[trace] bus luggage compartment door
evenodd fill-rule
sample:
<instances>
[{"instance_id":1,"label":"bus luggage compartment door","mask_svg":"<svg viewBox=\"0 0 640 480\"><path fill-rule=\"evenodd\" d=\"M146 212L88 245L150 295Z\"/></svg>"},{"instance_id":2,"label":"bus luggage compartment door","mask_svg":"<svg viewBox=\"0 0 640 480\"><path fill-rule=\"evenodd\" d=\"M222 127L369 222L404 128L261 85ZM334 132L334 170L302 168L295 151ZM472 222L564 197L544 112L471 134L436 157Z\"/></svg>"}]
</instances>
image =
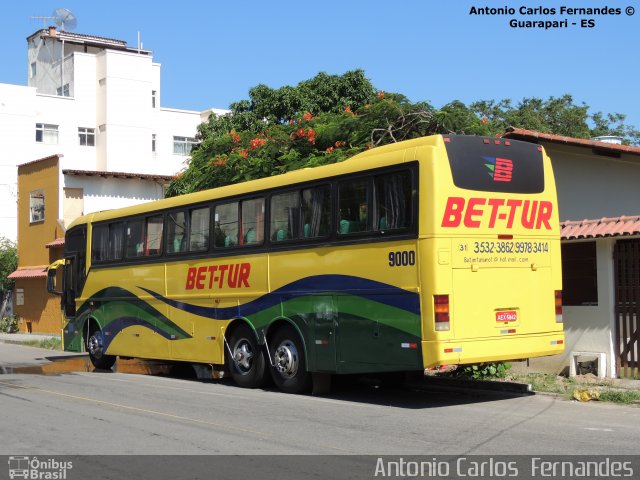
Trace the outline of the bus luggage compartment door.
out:
<instances>
[{"instance_id":1,"label":"bus luggage compartment door","mask_svg":"<svg viewBox=\"0 0 640 480\"><path fill-rule=\"evenodd\" d=\"M555 330L555 312L554 293L551 287L551 269L547 267L532 268L532 266L515 268L498 268L484 267L460 269L453 269L452 327L455 337L461 339L517 335Z\"/></svg>"}]
</instances>

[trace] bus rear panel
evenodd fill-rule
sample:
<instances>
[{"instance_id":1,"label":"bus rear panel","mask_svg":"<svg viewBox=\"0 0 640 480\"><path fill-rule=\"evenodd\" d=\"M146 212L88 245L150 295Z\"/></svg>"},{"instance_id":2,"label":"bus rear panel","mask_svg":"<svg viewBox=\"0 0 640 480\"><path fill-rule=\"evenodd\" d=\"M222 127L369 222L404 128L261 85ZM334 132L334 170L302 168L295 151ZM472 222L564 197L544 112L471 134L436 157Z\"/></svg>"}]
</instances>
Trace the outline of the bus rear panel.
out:
<instances>
[{"instance_id":1,"label":"bus rear panel","mask_svg":"<svg viewBox=\"0 0 640 480\"><path fill-rule=\"evenodd\" d=\"M420 242L421 257L434 259L433 268L422 267L423 282L433 294L422 298L423 311L432 315L423 315L424 328L423 356L425 367L447 364L463 364L518 359L555 354L564 351L564 338L562 320L559 226L555 186L550 161L540 146L523 142L472 136L443 136L446 159L437 162L430 180L434 192L423 195L422 201L433 201Z\"/></svg>"}]
</instances>

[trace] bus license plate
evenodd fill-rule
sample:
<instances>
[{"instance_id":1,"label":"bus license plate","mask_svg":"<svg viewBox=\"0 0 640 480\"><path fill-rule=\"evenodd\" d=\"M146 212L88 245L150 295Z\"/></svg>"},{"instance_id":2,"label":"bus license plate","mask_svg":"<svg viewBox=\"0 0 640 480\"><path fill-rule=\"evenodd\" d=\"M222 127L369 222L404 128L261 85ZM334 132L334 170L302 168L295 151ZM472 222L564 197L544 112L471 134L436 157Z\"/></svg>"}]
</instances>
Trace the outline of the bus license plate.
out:
<instances>
[{"instance_id":1,"label":"bus license plate","mask_svg":"<svg viewBox=\"0 0 640 480\"><path fill-rule=\"evenodd\" d=\"M517 321L517 311L513 310L509 310L507 311L497 311L496 314L496 321L499 322L513 322Z\"/></svg>"}]
</instances>

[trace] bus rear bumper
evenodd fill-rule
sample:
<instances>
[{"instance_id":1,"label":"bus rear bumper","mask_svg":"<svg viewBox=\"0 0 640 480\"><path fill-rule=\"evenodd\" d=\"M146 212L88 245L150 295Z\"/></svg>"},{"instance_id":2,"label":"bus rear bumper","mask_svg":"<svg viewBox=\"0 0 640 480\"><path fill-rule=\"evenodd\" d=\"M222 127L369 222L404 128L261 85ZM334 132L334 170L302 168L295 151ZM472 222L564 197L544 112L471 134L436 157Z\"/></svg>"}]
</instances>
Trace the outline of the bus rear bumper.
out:
<instances>
[{"instance_id":1,"label":"bus rear bumper","mask_svg":"<svg viewBox=\"0 0 640 480\"><path fill-rule=\"evenodd\" d=\"M516 360L558 354L564 352L564 331L541 334L479 339L468 339L456 341L422 341L422 347L423 363L425 368L430 368L442 365L473 364L477 363Z\"/></svg>"}]
</instances>

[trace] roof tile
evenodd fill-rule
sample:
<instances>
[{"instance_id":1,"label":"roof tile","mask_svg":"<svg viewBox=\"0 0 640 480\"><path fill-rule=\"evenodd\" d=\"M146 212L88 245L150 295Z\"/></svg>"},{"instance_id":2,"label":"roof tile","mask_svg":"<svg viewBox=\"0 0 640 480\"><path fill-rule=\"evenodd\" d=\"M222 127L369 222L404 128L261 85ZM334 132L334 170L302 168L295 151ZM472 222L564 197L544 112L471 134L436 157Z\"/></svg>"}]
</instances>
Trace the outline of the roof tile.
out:
<instances>
[{"instance_id":1,"label":"roof tile","mask_svg":"<svg viewBox=\"0 0 640 480\"><path fill-rule=\"evenodd\" d=\"M567 221L561 222L561 238L565 240L591 238L598 238L618 236L640 235L640 216L620 216L620 217L593 219L587 219L579 221Z\"/></svg>"}]
</instances>

